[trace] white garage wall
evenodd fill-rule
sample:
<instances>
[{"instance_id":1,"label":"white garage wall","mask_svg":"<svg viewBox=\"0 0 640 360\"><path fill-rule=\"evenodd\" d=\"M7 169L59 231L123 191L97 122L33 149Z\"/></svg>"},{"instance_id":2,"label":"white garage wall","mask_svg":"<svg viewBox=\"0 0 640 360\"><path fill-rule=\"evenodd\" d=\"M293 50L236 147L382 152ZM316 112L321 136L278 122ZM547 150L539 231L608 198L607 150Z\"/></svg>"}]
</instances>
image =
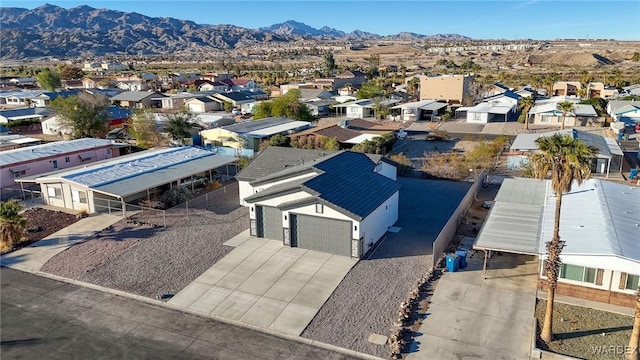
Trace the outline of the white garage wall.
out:
<instances>
[{"instance_id":1,"label":"white garage wall","mask_svg":"<svg viewBox=\"0 0 640 360\"><path fill-rule=\"evenodd\" d=\"M323 207L323 213L316 213L316 206L317 205L313 204L285 211L283 211L283 227L289 227L289 218L290 220L289 211L298 214L302 214L334 219L343 220L353 222L354 226L359 225L354 220L343 214L325 205ZM357 236L358 232L353 230L352 226L352 237ZM284 220L285 216L287 217L287 220Z\"/></svg>"},{"instance_id":2,"label":"white garage wall","mask_svg":"<svg viewBox=\"0 0 640 360\"><path fill-rule=\"evenodd\" d=\"M256 203L248 204L247 205L250 209L250 219L256 219L255 210L255 206L265 206L276 207L282 203L291 201L300 200L311 197L308 193L301 191L294 193L285 195L275 198L262 201Z\"/></svg>"},{"instance_id":3,"label":"white garage wall","mask_svg":"<svg viewBox=\"0 0 640 360\"><path fill-rule=\"evenodd\" d=\"M379 169L378 173L395 181L396 181L397 177L397 168L394 166L387 163L381 161L379 167L380 165L380 171Z\"/></svg>"},{"instance_id":4,"label":"white garage wall","mask_svg":"<svg viewBox=\"0 0 640 360\"><path fill-rule=\"evenodd\" d=\"M251 205L247 203L243 200L254 193L253 187L250 185L248 181L240 181L238 182L239 186L239 193L240 205L243 206L249 206Z\"/></svg>"},{"instance_id":5,"label":"white garage wall","mask_svg":"<svg viewBox=\"0 0 640 360\"><path fill-rule=\"evenodd\" d=\"M311 173L285 179L264 184L260 184L259 186L253 187L249 182L245 181L239 181L239 191L240 205L245 206L250 206L243 199L253 194L258 192L263 191L273 186L281 184L295 180L307 178L311 178L317 176L317 173Z\"/></svg>"},{"instance_id":6,"label":"white garage wall","mask_svg":"<svg viewBox=\"0 0 640 360\"><path fill-rule=\"evenodd\" d=\"M398 218L398 210L399 192L397 192L388 199L361 222L359 232L357 238L364 237L362 245L364 254L372 247L370 245L375 243L387 232L388 228L397 222Z\"/></svg>"}]
</instances>

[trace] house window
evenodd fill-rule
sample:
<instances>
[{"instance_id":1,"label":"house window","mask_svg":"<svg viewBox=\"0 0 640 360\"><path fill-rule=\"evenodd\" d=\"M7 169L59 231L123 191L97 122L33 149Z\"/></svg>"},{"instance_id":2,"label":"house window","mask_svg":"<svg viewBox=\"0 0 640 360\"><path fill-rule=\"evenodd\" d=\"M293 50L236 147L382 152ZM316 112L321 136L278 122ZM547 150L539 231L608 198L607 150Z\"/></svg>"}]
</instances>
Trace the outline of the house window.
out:
<instances>
[{"instance_id":1,"label":"house window","mask_svg":"<svg viewBox=\"0 0 640 360\"><path fill-rule=\"evenodd\" d=\"M22 176L26 175L26 170L19 170L21 171L12 172L13 179L14 178L18 178Z\"/></svg>"},{"instance_id":2,"label":"house window","mask_svg":"<svg viewBox=\"0 0 640 360\"><path fill-rule=\"evenodd\" d=\"M49 198L60 199L62 198L62 193L61 188L59 188L52 186L48 186L47 189L47 193L49 197Z\"/></svg>"},{"instance_id":3,"label":"house window","mask_svg":"<svg viewBox=\"0 0 640 360\"><path fill-rule=\"evenodd\" d=\"M542 117L541 115L541 123L550 123L550 119L551 117L547 115L543 115Z\"/></svg>"},{"instance_id":4,"label":"house window","mask_svg":"<svg viewBox=\"0 0 640 360\"><path fill-rule=\"evenodd\" d=\"M596 269L592 268L585 267L567 264L562 264L559 277L565 279L582 282L590 283L594 284L596 281Z\"/></svg>"},{"instance_id":5,"label":"house window","mask_svg":"<svg viewBox=\"0 0 640 360\"><path fill-rule=\"evenodd\" d=\"M111 154L111 149L109 148L107 149L106 150L106 154L109 155Z\"/></svg>"},{"instance_id":6,"label":"house window","mask_svg":"<svg viewBox=\"0 0 640 360\"><path fill-rule=\"evenodd\" d=\"M86 204L87 202L86 192L82 191L72 190L71 194L72 196L72 201L75 203L81 203Z\"/></svg>"},{"instance_id":7,"label":"house window","mask_svg":"<svg viewBox=\"0 0 640 360\"><path fill-rule=\"evenodd\" d=\"M478 121L482 120L482 114L480 113L472 113L473 117L472 119L476 121Z\"/></svg>"},{"instance_id":8,"label":"house window","mask_svg":"<svg viewBox=\"0 0 640 360\"><path fill-rule=\"evenodd\" d=\"M626 284L625 289L634 290L638 289L640 277L639 275L635 275L627 274Z\"/></svg>"},{"instance_id":9,"label":"house window","mask_svg":"<svg viewBox=\"0 0 640 360\"><path fill-rule=\"evenodd\" d=\"M57 160L53 160L52 162L52 166L54 170L57 169L58 169L58 164Z\"/></svg>"},{"instance_id":10,"label":"house window","mask_svg":"<svg viewBox=\"0 0 640 360\"><path fill-rule=\"evenodd\" d=\"M66 157L65 158L65 163L69 163L70 161L70 157L68 156Z\"/></svg>"},{"instance_id":11,"label":"house window","mask_svg":"<svg viewBox=\"0 0 640 360\"><path fill-rule=\"evenodd\" d=\"M323 204L316 204L316 213L321 213L319 214L323 213Z\"/></svg>"}]
</instances>

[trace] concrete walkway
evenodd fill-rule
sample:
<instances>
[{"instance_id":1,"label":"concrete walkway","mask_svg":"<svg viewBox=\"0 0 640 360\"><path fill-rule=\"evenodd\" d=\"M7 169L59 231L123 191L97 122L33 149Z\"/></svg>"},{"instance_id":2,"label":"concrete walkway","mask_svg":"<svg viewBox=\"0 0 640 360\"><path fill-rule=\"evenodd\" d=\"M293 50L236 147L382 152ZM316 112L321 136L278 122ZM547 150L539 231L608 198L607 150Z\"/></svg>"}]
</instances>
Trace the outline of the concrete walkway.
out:
<instances>
[{"instance_id":1,"label":"concrete walkway","mask_svg":"<svg viewBox=\"0 0 640 360\"><path fill-rule=\"evenodd\" d=\"M122 217L113 215L103 214L94 214L94 215L84 218L59 231L52 234L29 246L1 256L0 259L0 264L7 267L30 272L38 271L49 259L73 245L84 240L97 232L102 230L122 219Z\"/></svg>"},{"instance_id":2,"label":"concrete walkway","mask_svg":"<svg viewBox=\"0 0 640 360\"><path fill-rule=\"evenodd\" d=\"M357 259L297 248L283 246L281 241L267 240L249 236L247 231L225 243L237 247L172 298L169 303L204 314L208 314L291 335L298 335L303 331L351 268L357 263Z\"/></svg>"},{"instance_id":3,"label":"concrete walkway","mask_svg":"<svg viewBox=\"0 0 640 360\"><path fill-rule=\"evenodd\" d=\"M487 278L483 280L481 276L483 257L479 251L473 258L468 259L468 268L455 272L445 272L437 284L423 323L417 332L422 334L416 337L413 352L408 355L409 360L434 359L529 359L531 350L532 328L531 324L536 298L537 260L531 256L505 254L501 256L494 256L489 262Z\"/></svg>"}]
</instances>

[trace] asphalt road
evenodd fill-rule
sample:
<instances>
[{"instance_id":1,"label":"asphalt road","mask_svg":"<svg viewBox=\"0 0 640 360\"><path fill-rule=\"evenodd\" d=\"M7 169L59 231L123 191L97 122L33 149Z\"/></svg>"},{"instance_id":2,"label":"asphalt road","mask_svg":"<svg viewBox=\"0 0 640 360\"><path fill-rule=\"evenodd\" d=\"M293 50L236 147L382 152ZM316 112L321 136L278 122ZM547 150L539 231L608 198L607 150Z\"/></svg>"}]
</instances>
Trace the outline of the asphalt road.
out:
<instances>
[{"instance_id":1,"label":"asphalt road","mask_svg":"<svg viewBox=\"0 0 640 360\"><path fill-rule=\"evenodd\" d=\"M345 355L212 320L77 286L2 267L0 273L1 292L0 337L0 356L3 360L14 359L351 359Z\"/></svg>"}]
</instances>

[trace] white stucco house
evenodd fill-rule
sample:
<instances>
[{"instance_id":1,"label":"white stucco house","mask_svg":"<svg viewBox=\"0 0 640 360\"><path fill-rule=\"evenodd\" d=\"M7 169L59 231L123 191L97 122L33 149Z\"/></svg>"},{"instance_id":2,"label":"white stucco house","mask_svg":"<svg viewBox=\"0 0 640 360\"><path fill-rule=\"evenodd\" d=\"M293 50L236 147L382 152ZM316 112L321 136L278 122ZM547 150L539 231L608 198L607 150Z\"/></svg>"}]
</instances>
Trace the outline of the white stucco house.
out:
<instances>
[{"instance_id":1,"label":"white stucco house","mask_svg":"<svg viewBox=\"0 0 640 360\"><path fill-rule=\"evenodd\" d=\"M250 233L254 236L282 241L284 245L326 252L338 255L360 258L372 249L398 219L398 203L400 186L396 181L396 166L385 158L347 151L332 152L291 148L269 147L263 151L245 168L236 177L239 183L240 204L250 208Z\"/></svg>"}]
</instances>

